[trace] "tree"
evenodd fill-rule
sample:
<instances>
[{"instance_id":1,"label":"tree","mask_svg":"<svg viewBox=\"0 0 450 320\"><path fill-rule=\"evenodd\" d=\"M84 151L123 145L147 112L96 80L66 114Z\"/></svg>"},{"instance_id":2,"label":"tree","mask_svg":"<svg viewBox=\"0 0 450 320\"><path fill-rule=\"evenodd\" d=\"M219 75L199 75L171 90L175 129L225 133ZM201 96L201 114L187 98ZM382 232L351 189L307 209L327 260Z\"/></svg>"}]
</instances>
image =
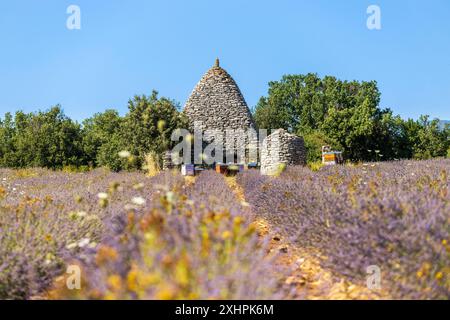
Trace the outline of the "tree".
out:
<instances>
[{"instance_id":1,"label":"tree","mask_svg":"<svg viewBox=\"0 0 450 320\"><path fill-rule=\"evenodd\" d=\"M394 116L390 109L380 109L379 104L381 95L375 82L342 81L330 76L321 79L315 73L305 75L284 75L280 81L270 82L267 96L260 99L254 111L256 122L259 128L272 129L282 128L299 135L304 136L307 149L310 154L309 160L313 161L319 157L321 144L330 144L335 148L341 148L347 158L355 161L364 160L383 160L409 158L426 158L440 156L444 156L448 148L448 130L440 130L437 120L430 121L424 116L418 121L402 119L398 116Z\"/></svg>"},{"instance_id":2,"label":"tree","mask_svg":"<svg viewBox=\"0 0 450 320\"><path fill-rule=\"evenodd\" d=\"M269 83L268 96L260 99L254 111L256 120L258 127L265 129L274 129L283 128L291 132L306 132L319 129L326 117L330 108L334 108L338 110L357 107L364 103L368 104L372 107L377 107L380 99L380 94L375 81L367 82L360 82L354 81L350 82L338 80L334 77L327 76L322 79L315 74L310 73L306 75L284 75L280 81L274 81Z\"/></svg>"},{"instance_id":3,"label":"tree","mask_svg":"<svg viewBox=\"0 0 450 320\"><path fill-rule=\"evenodd\" d=\"M319 130L313 130L309 132L302 134L305 143L305 147L307 152L307 162L310 163L314 162L321 161L322 155L321 147L325 145L329 145L335 150L339 150L343 148L338 142L327 136L323 132Z\"/></svg>"},{"instance_id":4,"label":"tree","mask_svg":"<svg viewBox=\"0 0 450 320\"><path fill-rule=\"evenodd\" d=\"M100 149L114 138L114 140L118 140L118 138L114 136L119 132L122 120L117 111L115 110L106 110L105 112L96 114L92 117L83 121L83 148L87 161L93 166L97 166L106 161L106 156L104 153L101 157L101 161L99 158ZM106 146L103 151L105 153Z\"/></svg>"},{"instance_id":5,"label":"tree","mask_svg":"<svg viewBox=\"0 0 450 320\"><path fill-rule=\"evenodd\" d=\"M14 120L11 114L6 112L4 121L0 121L0 167L11 167L14 162L14 150L15 150L13 142L14 132L15 134Z\"/></svg>"},{"instance_id":6,"label":"tree","mask_svg":"<svg viewBox=\"0 0 450 320\"><path fill-rule=\"evenodd\" d=\"M125 169L129 169L133 167L132 161L127 161L130 159L124 159L119 157L119 152L126 150L126 145L123 140L119 133L115 133L106 140L100 147L97 154L96 158L98 166L106 167L113 171L120 171Z\"/></svg>"},{"instance_id":7,"label":"tree","mask_svg":"<svg viewBox=\"0 0 450 320\"><path fill-rule=\"evenodd\" d=\"M162 161L162 154L171 147L173 143L170 138L173 131L178 128L187 128L187 121L183 115L178 111L178 105L173 101L163 97L158 99L158 93L154 90L150 96L137 96L129 100L128 107L129 111L120 122L119 130L111 136L111 138L99 148L98 163L100 165L107 166L113 170L129 169L132 168L140 169L144 161L146 155L151 152L159 156L159 161ZM125 161L118 158L117 153L124 150L131 153L133 161Z\"/></svg>"},{"instance_id":8,"label":"tree","mask_svg":"<svg viewBox=\"0 0 450 320\"><path fill-rule=\"evenodd\" d=\"M429 116L421 116L417 122L416 130L410 134L411 141L413 146L413 156L417 159L427 159L435 157L445 157L449 146L449 133L448 128L441 129L439 125L439 119L429 120Z\"/></svg>"},{"instance_id":9,"label":"tree","mask_svg":"<svg viewBox=\"0 0 450 320\"><path fill-rule=\"evenodd\" d=\"M6 115L2 126L1 135L6 138L1 147L2 165L10 167L36 167L61 168L66 165L73 165L78 166L84 163L84 158L81 146L81 129L79 125L66 117L58 105L45 112L39 112L26 114L20 111L16 113L13 121L11 114Z\"/></svg>"}]
</instances>

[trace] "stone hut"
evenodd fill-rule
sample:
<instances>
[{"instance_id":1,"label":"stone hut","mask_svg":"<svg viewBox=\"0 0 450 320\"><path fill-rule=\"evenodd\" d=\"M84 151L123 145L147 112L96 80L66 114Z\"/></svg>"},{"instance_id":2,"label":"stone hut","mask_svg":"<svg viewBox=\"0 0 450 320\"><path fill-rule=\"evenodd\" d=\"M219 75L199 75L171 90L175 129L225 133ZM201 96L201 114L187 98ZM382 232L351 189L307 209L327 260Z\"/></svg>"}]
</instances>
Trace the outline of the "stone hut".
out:
<instances>
[{"instance_id":1,"label":"stone hut","mask_svg":"<svg viewBox=\"0 0 450 320\"><path fill-rule=\"evenodd\" d=\"M279 168L280 164L291 165L306 165L306 150L303 138L287 132L283 129L278 129L270 135L265 138L262 144L261 151L261 174L268 175L276 173Z\"/></svg>"},{"instance_id":2,"label":"stone hut","mask_svg":"<svg viewBox=\"0 0 450 320\"><path fill-rule=\"evenodd\" d=\"M191 132L200 131L203 136L203 149L208 145L213 145L218 140L216 135L209 134L211 129L221 133L223 141L223 161L218 161L225 163L231 158L233 163L252 163L261 162L261 174L269 174L278 169L280 162L289 165L306 165L306 153L303 139L280 129L271 134L261 143L258 139L257 129L247 104L238 86L231 76L221 67L217 58L215 65L205 73L194 89L187 101L183 111L188 119ZM169 158L170 153L167 153L164 160L165 168L170 168L172 165ZM236 154L245 149L244 159L239 159ZM190 160L196 159L193 151ZM230 131L235 132L230 139Z\"/></svg>"},{"instance_id":3,"label":"stone hut","mask_svg":"<svg viewBox=\"0 0 450 320\"><path fill-rule=\"evenodd\" d=\"M250 149L250 144L257 146L257 135L250 139L247 133L249 129L253 129L256 135L256 128L251 113L243 96L238 86L232 77L221 67L217 58L215 65L207 71L195 87L185 105L184 111L189 121L190 129L193 133L195 127L202 131L204 135L203 139L204 143L210 144L217 140L217 137L207 133L207 130L214 130L222 132L222 139L224 147L223 153L225 159L227 154L232 153L232 158L236 159L236 153L238 148ZM251 159L245 159L245 162L251 162ZM234 134L229 134L234 131Z\"/></svg>"}]
</instances>

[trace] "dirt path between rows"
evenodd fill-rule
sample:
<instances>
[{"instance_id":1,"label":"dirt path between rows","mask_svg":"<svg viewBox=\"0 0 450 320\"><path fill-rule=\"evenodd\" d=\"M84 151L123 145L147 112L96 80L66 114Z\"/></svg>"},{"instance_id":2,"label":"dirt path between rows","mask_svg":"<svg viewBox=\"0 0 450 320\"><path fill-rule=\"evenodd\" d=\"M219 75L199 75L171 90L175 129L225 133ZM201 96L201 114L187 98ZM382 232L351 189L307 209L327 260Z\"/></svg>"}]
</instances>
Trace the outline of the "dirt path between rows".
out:
<instances>
[{"instance_id":1,"label":"dirt path between rows","mask_svg":"<svg viewBox=\"0 0 450 320\"><path fill-rule=\"evenodd\" d=\"M287 285L292 286L295 290L294 298L300 299L321 300L350 300L389 299L389 297L385 292L373 291L364 286L352 283L342 277L338 277L329 270L322 268L318 257L320 253L312 249L304 249L294 245L285 239L282 235L275 233L269 222L261 218L257 218L253 223L257 229L258 233L262 238L267 236L271 238L269 247L271 252L276 251L280 252L282 257L276 262L294 271L284 280ZM227 184L241 202L247 204L245 200L244 193L241 187L236 181L236 177L225 177Z\"/></svg>"}]
</instances>

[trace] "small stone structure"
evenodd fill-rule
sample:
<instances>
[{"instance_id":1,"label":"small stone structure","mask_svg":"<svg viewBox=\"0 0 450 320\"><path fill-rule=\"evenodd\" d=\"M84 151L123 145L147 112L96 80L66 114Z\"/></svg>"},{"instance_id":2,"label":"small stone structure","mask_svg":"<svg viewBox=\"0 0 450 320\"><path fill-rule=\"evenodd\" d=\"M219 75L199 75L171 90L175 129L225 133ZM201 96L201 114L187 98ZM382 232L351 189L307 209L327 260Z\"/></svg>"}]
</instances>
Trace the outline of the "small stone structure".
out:
<instances>
[{"instance_id":1,"label":"small stone structure","mask_svg":"<svg viewBox=\"0 0 450 320\"><path fill-rule=\"evenodd\" d=\"M172 159L172 155L170 151L166 151L163 155L162 160L162 170L170 170L175 168L176 167L173 163Z\"/></svg>"},{"instance_id":2,"label":"small stone structure","mask_svg":"<svg viewBox=\"0 0 450 320\"><path fill-rule=\"evenodd\" d=\"M287 132L283 129L278 129L270 135L266 137L262 144L261 151L261 174L267 175L271 175L277 172L281 164L290 165L306 165L306 151L303 138Z\"/></svg>"}]
</instances>

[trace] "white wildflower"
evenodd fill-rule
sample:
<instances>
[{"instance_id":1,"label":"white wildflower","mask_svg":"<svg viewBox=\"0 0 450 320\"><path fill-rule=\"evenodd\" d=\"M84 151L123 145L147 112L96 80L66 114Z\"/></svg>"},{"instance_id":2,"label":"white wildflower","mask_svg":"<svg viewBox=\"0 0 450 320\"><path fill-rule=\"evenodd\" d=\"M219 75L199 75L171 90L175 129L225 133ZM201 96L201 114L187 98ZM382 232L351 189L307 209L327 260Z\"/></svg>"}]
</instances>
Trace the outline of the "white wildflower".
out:
<instances>
[{"instance_id":1,"label":"white wildflower","mask_svg":"<svg viewBox=\"0 0 450 320\"><path fill-rule=\"evenodd\" d=\"M88 238L84 238L78 242L78 246L81 248L85 247L86 246L90 243L90 239Z\"/></svg>"},{"instance_id":2,"label":"white wildflower","mask_svg":"<svg viewBox=\"0 0 450 320\"><path fill-rule=\"evenodd\" d=\"M84 211L77 212L77 217L82 218L86 217L87 215L88 214Z\"/></svg>"},{"instance_id":3,"label":"white wildflower","mask_svg":"<svg viewBox=\"0 0 450 320\"><path fill-rule=\"evenodd\" d=\"M139 206L142 206L146 204L146 200L144 198L140 197L133 197L132 199L132 203Z\"/></svg>"},{"instance_id":4,"label":"white wildflower","mask_svg":"<svg viewBox=\"0 0 450 320\"><path fill-rule=\"evenodd\" d=\"M166 198L169 203L173 203L175 199L175 194L171 191L170 191L166 193Z\"/></svg>"},{"instance_id":5,"label":"white wildflower","mask_svg":"<svg viewBox=\"0 0 450 320\"><path fill-rule=\"evenodd\" d=\"M76 248L78 244L76 243L72 243L70 244L69 244L65 247L70 250Z\"/></svg>"},{"instance_id":6,"label":"white wildflower","mask_svg":"<svg viewBox=\"0 0 450 320\"><path fill-rule=\"evenodd\" d=\"M127 158L131 157L131 153L129 151L123 150L124 151L120 151L118 154L120 158Z\"/></svg>"},{"instance_id":7,"label":"white wildflower","mask_svg":"<svg viewBox=\"0 0 450 320\"><path fill-rule=\"evenodd\" d=\"M97 197L100 199L105 200L108 198L108 194L103 192L99 193L98 193Z\"/></svg>"}]
</instances>

